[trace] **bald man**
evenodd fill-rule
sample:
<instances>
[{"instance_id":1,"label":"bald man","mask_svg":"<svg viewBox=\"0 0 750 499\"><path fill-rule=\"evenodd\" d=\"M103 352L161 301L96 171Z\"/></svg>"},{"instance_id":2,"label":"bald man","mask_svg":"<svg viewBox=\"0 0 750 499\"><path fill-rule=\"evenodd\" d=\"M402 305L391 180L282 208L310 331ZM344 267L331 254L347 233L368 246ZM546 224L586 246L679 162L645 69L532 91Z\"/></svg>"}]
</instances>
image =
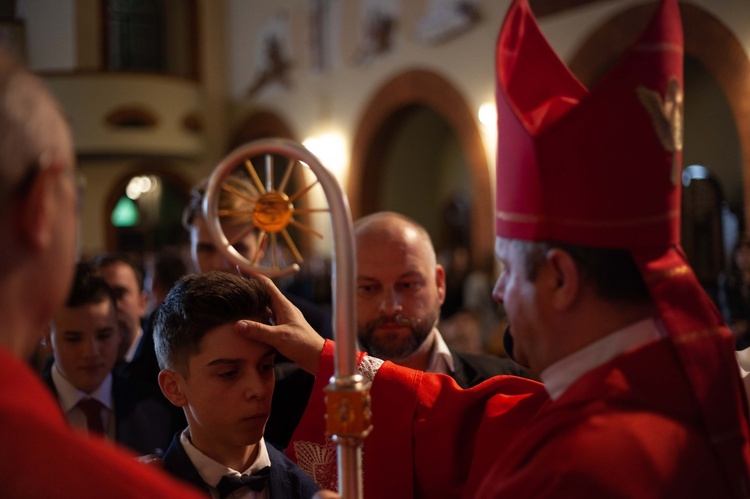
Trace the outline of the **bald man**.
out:
<instances>
[{"instance_id":1,"label":"bald man","mask_svg":"<svg viewBox=\"0 0 750 499\"><path fill-rule=\"evenodd\" d=\"M437 327L440 311L446 292L445 270L437 262L435 250L428 232L414 220L395 212L379 212L359 219L354 225L357 254L357 315L358 337L361 347L373 356L407 367L423 371L446 374L454 378L461 387L468 388L500 373L527 376L525 369L511 360L488 355L481 355L458 351L448 347Z\"/></svg>"}]
</instances>

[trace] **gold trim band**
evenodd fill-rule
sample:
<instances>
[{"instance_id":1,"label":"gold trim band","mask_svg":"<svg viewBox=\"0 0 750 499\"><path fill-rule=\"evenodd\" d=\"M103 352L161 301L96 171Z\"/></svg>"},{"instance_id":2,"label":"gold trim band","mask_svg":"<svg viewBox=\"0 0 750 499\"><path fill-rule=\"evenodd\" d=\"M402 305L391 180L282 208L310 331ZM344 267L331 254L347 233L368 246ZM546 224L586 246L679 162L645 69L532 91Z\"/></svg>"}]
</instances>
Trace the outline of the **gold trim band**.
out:
<instances>
[{"instance_id":1,"label":"gold trim band","mask_svg":"<svg viewBox=\"0 0 750 499\"><path fill-rule=\"evenodd\" d=\"M679 210L674 210L665 214L634 219L613 221L595 221L580 219L571 219L539 216L526 214L500 211L496 211L496 218L504 221L518 223L540 223L544 222L582 227L599 228L613 228L630 227L642 225L649 225L658 222L679 218Z\"/></svg>"}]
</instances>

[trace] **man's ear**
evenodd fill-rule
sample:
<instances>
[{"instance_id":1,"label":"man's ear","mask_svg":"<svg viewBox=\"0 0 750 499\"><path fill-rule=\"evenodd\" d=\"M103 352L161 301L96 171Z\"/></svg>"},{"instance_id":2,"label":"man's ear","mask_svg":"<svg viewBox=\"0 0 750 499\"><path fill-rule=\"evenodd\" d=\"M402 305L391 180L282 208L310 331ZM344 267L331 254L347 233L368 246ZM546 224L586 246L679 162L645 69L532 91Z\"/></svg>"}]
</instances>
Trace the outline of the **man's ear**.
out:
<instances>
[{"instance_id":1,"label":"man's ear","mask_svg":"<svg viewBox=\"0 0 750 499\"><path fill-rule=\"evenodd\" d=\"M442 265L437 264L435 273L436 285L438 290L439 302L441 306L444 302L446 294L446 276L445 271Z\"/></svg>"},{"instance_id":2,"label":"man's ear","mask_svg":"<svg viewBox=\"0 0 750 499\"><path fill-rule=\"evenodd\" d=\"M158 382L162 392L167 399L174 405L178 407L184 407L187 403L187 399L184 394L181 385L182 377L177 373L168 369L162 369L158 376Z\"/></svg>"},{"instance_id":3,"label":"man's ear","mask_svg":"<svg viewBox=\"0 0 750 499\"><path fill-rule=\"evenodd\" d=\"M549 288L552 290L551 299L552 306L558 311L564 311L570 308L575 301L579 294L581 282L579 270L572 256L567 252L558 248L552 248L547 253L545 257L550 271L549 278L554 280Z\"/></svg>"},{"instance_id":4,"label":"man's ear","mask_svg":"<svg viewBox=\"0 0 750 499\"><path fill-rule=\"evenodd\" d=\"M59 165L54 164L40 170L34 177L27 194L19 199L18 217L16 217L17 225L23 240L34 252L48 247L53 239L56 220L54 216L54 207L56 199L53 195L53 187L60 170Z\"/></svg>"}]
</instances>

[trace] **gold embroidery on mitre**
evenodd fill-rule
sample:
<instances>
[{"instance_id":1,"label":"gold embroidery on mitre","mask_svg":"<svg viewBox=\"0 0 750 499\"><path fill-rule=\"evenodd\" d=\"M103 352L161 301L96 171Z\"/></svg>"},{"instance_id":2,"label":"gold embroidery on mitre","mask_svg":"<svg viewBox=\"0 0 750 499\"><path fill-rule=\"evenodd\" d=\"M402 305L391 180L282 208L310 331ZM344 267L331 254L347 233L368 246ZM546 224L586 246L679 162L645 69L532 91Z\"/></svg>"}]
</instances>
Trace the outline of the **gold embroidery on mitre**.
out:
<instances>
[{"instance_id":1,"label":"gold embroidery on mitre","mask_svg":"<svg viewBox=\"0 0 750 499\"><path fill-rule=\"evenodd\" d=\"M646 217L628 219L599 221L593 220L553 217L546 217L528 214L496 210L496 218L507 222L518 223L531 223L535 224L544 223L549 223L579 227L598 228L602 229L611 228L620 228L650 225L672 219L678 218L680 215L679 210L671 210L662 214Z\"/></svg>"},{"instance_id":2,"label":"gold embroidery on mitre","mask_svg":"<svg viewBox=\"0 0 750 499\"><path fill-rule=\"evenodd\" d=\"M679 335L671 338L675 344L685 344L710 338L717 336L726 328L718 326Z\"/></svg>"},{"instance_id":3,"label":"gold embroidery on mitre","mask_svg":"<svg viewBox=\"0 0 750 499\"><path fill-rule=\"evenodd\" d=\"M689 273L692 270L686 265L682 265L677 267L662 271L650 273L643 278L648 283L659 281L659 280L672 278L682 276Z\"/></svg>"},{"instance_id":4,"label":"gold embroidery on mitre","mask_svg":"<svg viewBox=\"0 0 750 499\"><path fill-rule=\"evenodd\" d=\"M673 160L671 176L671 180L674 186L678 186L680 179L680 171L677 153L683 149L683 96L678 80L674 77L669 80L664 98L656 91L640 86L636 88L639 99L651 117L654 129L662 145L666 151L673 153Z\"/></svg>"}]
</instances>

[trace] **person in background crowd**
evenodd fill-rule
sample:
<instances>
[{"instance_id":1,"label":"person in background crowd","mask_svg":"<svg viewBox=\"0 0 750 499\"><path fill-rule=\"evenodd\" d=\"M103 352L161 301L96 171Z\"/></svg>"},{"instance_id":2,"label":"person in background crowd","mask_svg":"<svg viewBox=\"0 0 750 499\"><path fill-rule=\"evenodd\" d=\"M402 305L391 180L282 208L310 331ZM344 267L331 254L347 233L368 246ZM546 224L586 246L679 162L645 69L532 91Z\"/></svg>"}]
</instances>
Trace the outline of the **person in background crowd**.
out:
<instances>
[{"instance_id":1,"label":"person in background crowd","mask_svg":"<svg viewBox=\"0 0 750 499\"><path fill-rule=\"evenodd\" d=\"M70 424L85 431L102 435L108 440L119 442L140 454L159 454L169 445L172 430L168 412L139 395L130 382L114 370L121 338L121 326L118 320L114 295L96 267L86 261L77 265L72 290L65 305L56 312L46 337L46 343L54 355L43 373L43 378L55 395Z\"/></svg>"},{"instance_id":2,"label":"person in background crowd","mask_svg":"<svg viewBox=\"0 0 750 499\"><path fill-rule=\"evenodd\" d=\"M119 317L124 326L124 332L120 349L120 358L126 362L132 361L143 334L142 323L145 317L147 295L143 288L143 273L139 265L135 263L130 256L122 254L103 254L95 257L95 262L99 267L104 278L114 293L116 300Z\"/></svg>"}]
</instances>

